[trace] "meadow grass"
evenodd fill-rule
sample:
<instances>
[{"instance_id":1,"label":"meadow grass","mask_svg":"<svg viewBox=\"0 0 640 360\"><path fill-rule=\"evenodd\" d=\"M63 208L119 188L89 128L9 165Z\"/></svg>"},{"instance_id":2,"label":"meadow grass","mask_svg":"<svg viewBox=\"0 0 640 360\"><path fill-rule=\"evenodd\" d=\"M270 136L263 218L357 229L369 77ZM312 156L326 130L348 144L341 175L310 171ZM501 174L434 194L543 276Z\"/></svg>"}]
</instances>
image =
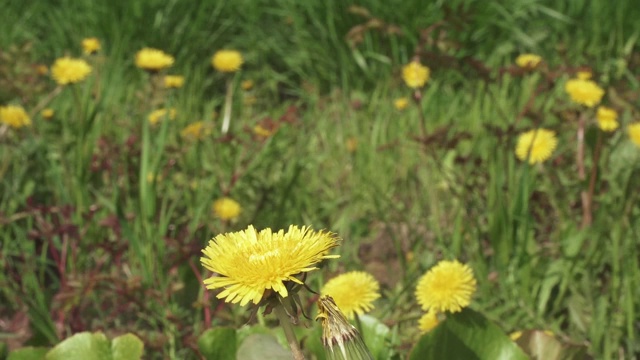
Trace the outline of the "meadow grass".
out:
<instances>
[{"instance_id":1,"label":"meadow grass","mask_svg":"<svg viewBox=\"0 0 640 360\"><path fill-rule=\"evenodd\" d=\"M204 1L192 6L176 1L105 2L60 0L54 3L10 1L0 14L0 23L11 24L0 36L0 104L21 104L29 111L56 88L52 81L35 73L36 64L48 65L64 54L80 56L80 40L91 35L100 38L104 49L89 59L95 71L87 81L61 90L49 105L57 114L50 122L33 113L33 127L0 135L0 290L0 317L27 312L31 344L51 344L81 330L132 331L142 337L149 351L171 358L196 358L195 339L209 325L241 326L250 320L249 311L228 306L204 291L198 278L207 276L199 263L200 250L215 234L243 229L249 224L277 229L300 223L328 229L344 237L341 262L310 278L316 289L335 271L364 269L383 277L376 265L397 266L398 273L381 280L384 294L373 313L399 332L398 350L416 341L419 312L413 296L416 279L439 259L458 259L472 265L480 287L472 305L508 331L527 329L552 330L563 343L584 346L595 359L634 358L640 354L637 335L640 291L638 182L640 150L630 142L624 128L638 119L638 8L634 1L569 1L483 1L388 1ZM590 68L620 114L621 130L605 136L594 125L586 130L586 173L596 168L591 224L585 226L581 194L589 189L591 176L579 179L575 157L577 112L564 92L563 83L580 67ZM513 155L518 133L540 126L554 129L561 141L550 162L529 167ZM175 56L176 64L167 73L185 75L185 87L175 90L159 89L155 78L132 65L135 52L144 46L157 47ZM420 101L399 112L392 100L412 95L401 82L400 68L417 53L433 72ZM246 59L242 72L228 76L214 72L209 63L214 51L224 48L240 49ZM242 215L232 222L217 220L210 210L213 200L229 195L242 205ZM513 71L513 58L524 51L541 54L552 73ZM219 133L227 81L235 85L231 137ZM202 141L190 141L180 136L182 128L201 120L212 133ZM151 126L146 118L153 109L176 107L177 117ZM266 138L253 133L255 124L278 123L278 130ZM250 78L257 85L250 91L240 90L239 83ZM17 335L3 329L0 340L16 341ZM422 134L421 115L426 119L426 134ZM601 141L598 162L592 157ZM206 307L216 316L206 321Z\"/></svg>"}]
</instances>

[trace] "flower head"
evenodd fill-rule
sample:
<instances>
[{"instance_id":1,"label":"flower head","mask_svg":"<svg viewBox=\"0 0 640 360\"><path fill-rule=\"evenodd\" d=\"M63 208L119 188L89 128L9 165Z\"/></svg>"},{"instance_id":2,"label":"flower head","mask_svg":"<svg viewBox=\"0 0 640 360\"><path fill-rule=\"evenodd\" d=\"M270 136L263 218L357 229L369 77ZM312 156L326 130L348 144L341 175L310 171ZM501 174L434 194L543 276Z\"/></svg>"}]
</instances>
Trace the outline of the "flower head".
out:
<instances>
[{"instance_id":1,"label":"flower head","mask_svg":"<svg viewBox=\"0 0 640 360\"><path fill-rule=\"evenodd\" d=\"M574 102L584 105L588 107L593 107L599 103L604 95L604 90L598 86L595 82L585 79L569 79L565 85L565 90Z\"/></svg>"},{"instance_id":2,"label":"flower head","mask_svg":"<svg viewBox=\"0 0 640 360\"><path fill-rule=\"evenodd\" d=\"M380 297L378 281L369 273L358 271L354 271L339 275L327 282L321 291L321 295L328 295L332 297L337 305L349 319L354 318L356 314L361 315L373 309L373 302Z\"/></svg>"},{"instance_id":3,"label":"flower head","mask_svg":"<svg viewBox=\"0 0 640 360\"><path fill-rule=\"evenodd\" d=\"M218 71L226 73L230 72L234 72L240 69L240 68L243 63L243 58L240 52L233 50L221 50L216 52L212 58L212 66Z\"/></svg>"},{"instance_id":4,"label":"flower head","mask_svg":"<svg viewBox=\"0 0 640 360\"><path fill-rule=\"evenodd\" d=\"M181 136L188 140L202 140L207 136L211 134L211 128L202 121L198 121L190 124L181 131Z\"/></svg>"},{"instance_id":5,"label":"flower head","mask_svg":"<svg viewBox=\"0 0 640 360\"><path fill-rule=\"evenodd\" d=\"M151 48L144 48L137 52L135 58L135 62L136 66L147 71L156 72L172 66L174 62L174 58L160 50Z\"/></svg>"},{"instance_id":6,"label":"flower head","mask_svg":"<svg viewBox=\"0 0 640 360\"><path fill-rule=\"evenodd\" d=\"M90 37L92 38L86 38L82 40L82 46L83 50L86 55L90 55L95 53L101 49L101 45L99 40L94 37Z\"/></svg>"},{"instance_id":7,"label":"flower head","mask_svg":"<svg viewBox=\"0 0 640 360\"><path fill-rule=\"evenodd\" d=\"M634 122L636 123L629 124L627 129L629 134L630 139L636 146L640 147L640 122Z\"/></svg>"},{"instance_id":8,"label":"flower head","mask_svg":"<svg viewBox=\"0 0 640 360\"><path fill-rule=\"evenodd\" d=\"M599 106L597 110L596 116L598 125L602 131L611 132L615 130L620 126L617 120L618 116L617 112L614 109L603 106Z\"/></svg>"},{"instance_id":9,"label":"flower head","mask_svg":"<svg viewBox=\"0 0 640 360\"><path fill-rule=\"evenodd\" d=\"M212 207L213 213L219 218L223 220L232 220L236 218L240 215L242 209L239 203L232 199L228 197L224 197L214 201Z\"/></svg>"},{"instance_id":10,"label":"flower head","mask_svg":"<svg viewBox=\"0 0 640 360\"><path fill-rule=\"evenodd\" d=\"M267 290L271 290L283 298L288 297L291 284L304 284L296 277L316 269L315 265L325 259L338 257L327 253L338 244L339 240L334 234L322 231L316 232L307 227L300 227L291 225L286 232L282 230L274 233L270 228L258 231L251 225L245 230L231 233L221 234L212 239L204 250L201 262L205 268L220 275L205 279L204 283L208 289L225 288L216 298L224 298L226 302L239 303L243 306L250 302L259 304Z\"/></svg>"},{"instance_id":11,"label":"flower head","mask_svg":"<svg viewBox=\"0 0 640 360\"><path fill-rule=\"evenodd\" d=\"M422 65L417 61L412 61L412 62L404 66L402 70L402 77L406 85L411 88L415 89L423 87L428 80L430 76L430 69L427 67Z\"/></svg>"},{"instance_id":12,"label":"flower head","mask_svg":"<svg viewBox=\"0 0 640 360\"><path fill-rule=\"evenodd\" d=\"M439 323L438 316L437 318L437 313L435 311L429 310L419 319L419 328L422 334L424 334L429 332L435 328Z\"/></svg>"},{"instance_id":13,"label":"flower head","mask_svg":"<svg viewBox=\"0 0 640 360\"><path fill-rule=\"evenodd\" d=\"M158 109L151 112L148 116L148 120L151 125L155 125L160 121L167 117L167 115L170 120L175 120L176 116L176 110L175 108L171 108L167 113L167 109Z\"/></svg>"},{"instance_id":14,"label":"flower head","mask_svg":"<svg viewBox=\"0 0 640 360\"><path fill-rule=\"evenodd\" d=\"M522 54L517 57L515 61L518 66L522 68L529 69L533 69L535 68L541 63L542 59L540 56L533 54Z\"/></svg>"},{"instance_id":15,"label":"flower head","mask_svg":"<svg viewBox=\"0 0 640 360\"><path fill-rule=\"evenodd\" d=\"M581 70L583 71L579 71L576 73L576 77L581 80L588 80L592 78L592 72L588 70Z\"/></svg>"},{"instance_id":16,"label":"flower head","mask_svg":"<svg viewBox=\"0 0 640 360\"><path fill-rule=\"evenodd\" d=\"M75 59L68 57L64 57L56 60L51 69L51 74L54 80L60 85L64 85L77 83L86 79L92 70L91 66L84 60L80 59Z\"/></svg>"},{"instance_id":17,"label":"flower head","mask_svg":"<svg viewBox=\"0 0 640 360\"><path fill-rule=\"evenodd\" d=\"M241 87L244 91L248 91L250 90L254 87L254 83L253 80L245 80L241 82Z\"/></svg>"},{"instance_id":18,"label":"flower head","mask_svg":"<svg viewBox=\"0 0 640 360\"><path fill-rule=\"evenodd\" d=\"M453 261L441 261L420 278L416 290L416 297L423 310L427 310L437 312L459 312L463 308L470 304L471 298L476 289L476 281L470 267L455 260Z\"/></svg>"},{"instance_id":19,"label":"flower head","mask_svg":"<svg viewBox=\"0 0 640 360\"><path fill-rule=\"evenodd\" d=\"M49 120L52 119L55 113L53 109L49 108L44 108L40 113L40 114L45 120Z\"/></svg>"},{"instance_id":20,"label":"flower head","mask_svg":"<svg viewBox=\"0 0 640 360\"><path fill-rule=\"evenodd\" d=\"M6 124L11 127L17 129L22 127L31 126L31 119L23 108L19 106L8 105L6 106L0 106L0 123Z\"/></svg>"},{"instance_id":21,"label":"flower head","mask_svg":"<svg viewBox=\"0 0 640 360\"><path fill-rule=\"evenodd\" d=\"M317 302L318 308L318 314L315 319L321 321L322 331L322 342L328 359L333 359L353 360L368 359L373 359L367 347L357 329L347 321L334 300L331 296L321 296Z\"/></svg>"},{"instance_id":22,"label":"flower head","mask_svg":"<svg viewBox=\"0 0 640 360\"><path fill-rule=\"evenodd\" d=\"M184 78L183 76L173 75L168 75L164 77L164 84L165 88L179 88L183 86L184 84Z\"/></svg>"},{"instance_id":23,"label":"flower head","mask_svg":"<svg viewBox=\"0 0 640 360\"><path fill-rule=\"evenodd\" d=\"M550 158L557 145L558 141L553 131L544 129L534 129L520 135L516 147L516 156L522 161L528 160L530 164L540 163L545 161Z\"/></svg>"},{"instance_id":24,"label":"flower head","mask_svg":"<svg viewBox=\"0 0 640 360\"><path fill-rule=\"evenodd\" d=\"M401 98L399 98L395 100L394 101L394 107L398 110L403 110L407 107L409 103L409 99L408 99L405 97Z\"/></svg>"}]
</instances>

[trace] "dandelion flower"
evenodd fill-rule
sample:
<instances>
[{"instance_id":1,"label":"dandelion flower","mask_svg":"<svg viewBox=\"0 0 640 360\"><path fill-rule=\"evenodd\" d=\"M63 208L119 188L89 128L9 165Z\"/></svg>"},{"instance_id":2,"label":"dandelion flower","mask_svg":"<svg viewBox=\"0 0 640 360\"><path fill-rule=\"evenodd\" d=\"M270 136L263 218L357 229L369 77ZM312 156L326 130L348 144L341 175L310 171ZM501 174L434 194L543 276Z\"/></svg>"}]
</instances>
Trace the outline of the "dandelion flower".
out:
<instances>
[{"instance_id":1,"label":"dandelion flower","mask_svg":"<svg viewBox=\"0 0 640 360\"><path fill-rule=\"evenodd\" d=\"M402 77L406 85L411 88L415 89L423 87L428 80L430 76L430 69L427 67L422 65L417 61L412 61L412 62L404 66L402 70Z\"/></svg>"},{"instance_id":2,"label":"dandelion flower","mask_svg":"<svg viewBox=\"0 0 640 360\"><path fill-rule=\"evenodd\" d=\"M373 359L373 358L357 329L349 323L334 300L331 296L321 296L317 302L318 308L318 314L315 319L321 321L322 331L322 342L328 359L345 360Z\"/></svg>"},{"instance_id":3,"label":"dandelion flower","mask_svg":"<svg viewBox=\"0 0 640 360\"><path fill-rule=\"evenodd\" d=\"M437 318L437 313L434 311L430 310L425 313L419 320L419 328L422 334L425 334L429 332L435 328L439 323L438 316Z\"/></svg>"},{"instance_id":4,"label":"dandelion flower","mask_svg":"<svg viewBox=\"0 0 640 360\"><path fill-rule=\"evenodd\" d=\"M254 86L254 82L251 80L245 80L241 82L241 87L244 91L248 91L251 90Z\"/></svg>"},{"instance_id":5,"label":"dandelion flower","mask_svg":"<svg viewBox=\"0 0 640 360\"><path fill-rule=\"evenodd\" d=\"M53 109L49 108L44 108L40 113L40 114L45 120L49 120L53 118L54 114L55 114Z\"/></svg>"},{"instance_id":6,"label":"dandelion flower","mask_svg":"<svg viewBox=\"0 0 640 360\"><path fill-rule=\"evenodd\" d=\"M152 111L148 116L148 120L151 125L155 125L160 121L167 117L167 109L159 109ZM170 110L169 108L168 116L170 120L175 120L176 116L176 110L175 108L171 108Z\"/></svg>"},{"instance_id":7,"label":"dandelion flower","mask_svg":"<svg viewBox=\"0 0 640 360\"><path fill-rule=\"evenodd\" d=\"M98 39L94 37L89 37L91 38L86 38L82 40L82 47L85 54L88 55L94 54L100 50L101 49L101 45L99 40Z\"/></svg>"},{"instance_id":8,"label":"dandelion flower","mask_svg":"<svg viewBox=\"0 0 640 360\"><path fill-rule=\"evenodd\" d=\"M56 60L51 69L51 74L54 80L60 85L64 85L77 83L86 79L92 70L91 66L84 60L67 57L63 57Z\"/></svg>"},{"instance_id":9,"label":"dandelion flower","mask_svg":"<svg viewBox=\"0 0 640 360\"><path fill-rule=\"evenodd\" d=\"M224 197L214 201L212 207L213 213L219 218L223 220L232 220L236 218L240 215L241 211L241 207L239 203L232 199L228 197Z\"/></svg>"},{"instance_id":10,"label":"dandelion flower","mask_svg":"<svg viewBox=\"0 0 640 360\"><path fill-rule=\"evenodd\" d=\"M529 69L533 69L535 68L541 63L542 59L540 56L533 54L522 54L517 57L515 61L518 66L522 68Z\"/></svg>"},{"instance_id":11,"label":"dandelion flower","mask_svg":"<svg viewBox=\"0 0 640 360\"><path fill-rule=\"evenodd\" d=\"M588 80L592 78L592 72L587 70L582 70L584 71L578 71L576 75L577 78L581 80Z\"/></svg>"},{"instance_id":12,"label":"dandelion flower","mask_svg":"<svg viewBox=\"0 0 640 360\"><path fill-rule=\"evenodd\" d=\"M629 136L631 140L636 146L640 147L640 122L635 122L637 123L629 124L627 129L628 129Z\"/></svg>"},{"instance_id":13,"label":"dandelion flower","mask_svg":"<svg viewBox=\"0 0 640 360\"><path fill-rule=\"evenodd\" d=\"M164 84L165 88L181 88L184 84L184 77L182 76L172 75L168 75L164 77Z\"/></svg>"},{"instance_id":14,"label":"dandelion flower","mask_svg":"<svg viewBox=\"0 0 640 360\"><path fill-rule=\"evenodd\" d=\"M340 256L327 254L330 250L338 245L339 239L332 233L321 231L316 232L307 227L300 227L291 225L286 232L282 230L274 232L269 228L258 231L252 225L243 231L221 234L212 239L204 250L201 262L205 268L220 275L205 279L204 283L208 289L225 288L216 298L224 298L226 302L239 303L243 306L250 302L259 304L267 290L272 290L283 298L288 297L291 283L304 284L297 276L316 269L315 265L325 259L336 258Z\"/></svg>"},{"instance_id":15,"label":"dandelion flower","mask_svg":"<svg viewBox=\"0 0 640 360\"><path fill-rule=\"evenodd\" d=\"M585 79L569 79L565 85L565 90L574 102L584 105L591 108L599 103L604 95L604 90L598 86L595 82Z\"/></svg>"},{"instance_id":16,"label":"dandelion flower","mask_svg":"<svg viewBox=\"0 0 640 360\"><path fill-rule=\"evenodd\" d=\"M405 97L401 98L399 98L395 100L394 101L394 107L398 110L402 111L403 110L408 106L409 102L409 100Z\"/></svg>"},{"instance_id":17,"label":"dandelion flower","mask_svg":"<svg viewBox=\"0 0 640 360\"><path fill-rule=\"evenodd\" d=\"M515 342L516 341L522 337L523 333L522 331L515 331L511 333L510 332L509 336L511 340Z\"/></svg>"},{"instance_id":18,"label":"dandelion flower","mask_svg":"<svg viewBox=\"0 0 640 360\"><path fill-rule=\"evenodd\" d=\"M468 265L455 261L441 261L420 278L416 290L416 297L423 310L427 310L435 312L458 312L469 305L472 297L476 289L476 281L471 269Z\"/></svg>"},{"instance_id":19,"label":"dandelion flower","mask_svg":"<svg viewBox=\"0 0 640 360\"><path fill-rule=\"evenodd\" d=\"M557 145L558 141L553 131L544 129L538 129L534 130L531 130L520 135L516 147L516 156L522 161L528 160L530 164L541 163L550 158Z\"/></svg>"},{"instance_id":20,"label":"dandelion flower","mask_svg":"<svg viewBox=\"0 0 640 360\"><path fill-rule=\"evenodd\" d=\"M596 116L598 125L602 131L611 132L615 130L620 126L617 120L618 114L614 109L604 106L600 106L597 110Z\"/></svg>"},{"instance_id":21,"label":"dandelion flower","mask_svg":"<svg viewBox=\"0 0 640 360\"><path fill-rule=\"evenodd\" d=\"M353 319L356 315L361 315L373 309L373 302L380 297L378 281L369 273L358 271L345 273L333 278L325 284L321 291L321 295L328 295L332 297L337 305L349 319Z\"/></svg>"},{"instance_id":22,"label":"dandelion flower","mask_svg":"<svg viewBox=\"0 0 640 360\"><path fill-rule=\"evenodd\" d=\"M203 121L199 121L190 124L181 131L181 136L188 140L201 140L212 133L210 127L206 126Z\"/></svg>"},{"instance_id":23,"label":"dandelion flower","mask_svg":"<svg viewBox=\"0 0 640 360\"><path fill-rule=\"evenodd\" d=\"M31 119L23 108L19 106L10 105L6 106L0 106L0 122L9 126L16 129L32 125L31 124Z\"/></svg>"},{"instance_id":24,"label":"dandelion flower","mask_svg":"<svg viewBox=\"0 0 640 360\"><path fill-rule=\"evenodd\" d=\"M160 50L151 48L144 48L137 52L135 58L135 62L136 66L140 68L148 71L155 72L165 69L173 65L174 59L172 56L167 54Z\"/></svg>"},{"instance_id":25,"label":"dandelion flower","mask_svg":"<svg viewBox=\"0 0 640 360\"><path fill-rule=\"evenodd\" d=\"M212 66L218 71L226 73L234 72L240 69L240 68L243 63L243 58L240 52L233 50L221 50L216 52L212 58Z\"/></svg>"}]
</instances>

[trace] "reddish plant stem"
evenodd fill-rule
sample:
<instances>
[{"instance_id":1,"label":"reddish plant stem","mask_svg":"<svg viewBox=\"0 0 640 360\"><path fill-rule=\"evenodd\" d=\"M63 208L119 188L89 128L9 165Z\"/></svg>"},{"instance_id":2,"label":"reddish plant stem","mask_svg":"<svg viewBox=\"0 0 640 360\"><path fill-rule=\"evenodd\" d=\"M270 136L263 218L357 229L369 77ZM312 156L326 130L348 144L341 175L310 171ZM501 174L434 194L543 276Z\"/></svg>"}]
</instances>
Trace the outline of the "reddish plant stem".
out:
<instances>
[{"instance_id":1,"label":"reddish plant stem","mask_svg":"<svg viewBox=\"0 0 640 360\"><path fill-rule=\"evenodd\" d=\"M595 185L598 171L598 167L599 159L602 147L602 136L600 132L598 132L596 146L594 151L592 168L591 169L589 181L588 191L583 191L581 195L583 204L583 216L582 221L581 228L589 227L592 223L593 201L595 190Z\"/></svg>"}]
</instances>

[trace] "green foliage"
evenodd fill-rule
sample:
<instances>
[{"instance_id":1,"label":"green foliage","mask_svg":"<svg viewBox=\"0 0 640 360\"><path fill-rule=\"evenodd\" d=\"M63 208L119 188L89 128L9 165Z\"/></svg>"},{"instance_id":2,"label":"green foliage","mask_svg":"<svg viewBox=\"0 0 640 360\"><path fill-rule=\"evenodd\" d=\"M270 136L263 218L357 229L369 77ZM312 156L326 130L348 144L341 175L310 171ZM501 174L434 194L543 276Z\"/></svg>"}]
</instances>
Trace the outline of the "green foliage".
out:
<instances>
[{"instance_id":1,"label":"green foliage","mask_svg":"<svg viewBox=\"0 0 640 360\"><path fill-rule=\"evenodd\" d=\"M81 359L92 360L138 360L142 358L144 345L140 339L132 334L126 334L115 338L110 342L103 333L93 333L86 332L82 333L78 333L64 340L51 349L45 348L35 348L31 347L18 349L13 351L9 354L8 360L77 360Z\"/></svg>"},{"instance_id":2,"label":"green foliage","mask_svg":"<svg viewBox=\"0 0 640 360\"><path fill-rule=\"evenodd\" d=\"M205 359L210 359L231 360L236 359L236 354L237 350L236 345L236 330L231 328L216 328L212 329L209 329L202 334L198 339L198 348Z\"/></svg>"}]
</instances>

